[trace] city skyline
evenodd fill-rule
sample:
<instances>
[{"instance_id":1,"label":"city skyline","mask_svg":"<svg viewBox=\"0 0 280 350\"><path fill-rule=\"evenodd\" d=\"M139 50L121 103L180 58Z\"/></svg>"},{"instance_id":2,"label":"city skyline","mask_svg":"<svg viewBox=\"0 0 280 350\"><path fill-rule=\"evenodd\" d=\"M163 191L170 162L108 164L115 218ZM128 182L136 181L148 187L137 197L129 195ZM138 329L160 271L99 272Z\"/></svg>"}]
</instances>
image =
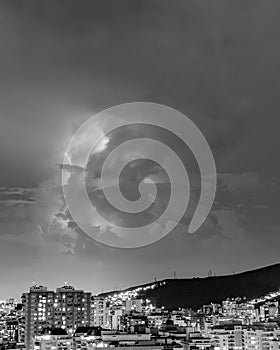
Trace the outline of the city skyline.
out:
<instances>
[{"instance_id":1,"label":"city skyline","mask_svg":"<svg viewBox=\"0 0 280 350\"><path fill-rule=\"evenodd\" d=\"M194 308L185 305L186 300L180 305L162 304L162 300L151 300L152 296L147 299L147 294L161 287L165 288L171 281L163 282L155 282L141 288L137 287L118 293L114 292L97 297L88 292L67 285L51 290L44 286L31 286L28 292L22 294L22 303L18 303L12 298L4 302L0 301L0 344L3 349L9 348L14 349L42 350L46 348L70 350L87 349L99 347L128 347L132 350L158 350L180 348L187 349L232 350L236 349L245 350L278 350L280 343L279 313L280 289L271 286L269 292L259 294L256 288L251 288L251 296L228 297L229 289L224 298L213 295L207 288L206 299ZM255 276L255 281L259 281L261 276L254 271L251 276ZM178 291L173 285L173 297ZM214 278L209 276L210 282ZM256 285L251 278L252 285ZM247 272L247 281L250 280Z\"/></svg>"},{"instance_id":2,"label":"city skyline","mask_svg":"<svg viewBox=\"0 0 280 350\"><path fill-rule=\"evenodd\" d=\"M280 59L278 10L280 6L277 1L200 2L196 1L119 0L63 1L4 1L0 3L1 40L0 123L0 298L17 297L34 282L52 287L67 283L95 293L118 286L122 288L171 277L175 270L178 277L206 276L210 269L218 275L244 271L279 262L280 231L279 212L280 201L279 166L279 65ZM191 175L190 210L172 232L160 240L148 246L135 249L121 249L100 243L86 235L67 211L61 185L61 174L66 148L78 128L95 114L115 105L137 101L152 102L171 107L184 114L197 125L207 140L214 156L217 172L217 188L215 200L209 216L195 234L187 234L190 217L198 199L200 175L197 164L189 149L170 133L151 127L128 127L111 134L100 141L88 164L89 183L95 191L100 180L101 162L113 148L128 138L148 136L162 141L174 149ZM116 223L131 227L159 215L165 206L169 192L165 173L145 159L125 169L123 190L129 200L135 201L139 196L138 185L142 178L154 179L160 189L158 200L150 212L138 217L122 216L101 200L98 204L102 214ZM97 235L103 235L112 241L117 233L93 220L93 225ZM76 181L84 170L77 167L68 167L71 183L77 185ZM162 233L163 227L155 226L151 234ZM128 150L123 155L128 159L134 155ZM144 147L138 150L141 157L146 151Z\"/></svg>"}]
</instances>

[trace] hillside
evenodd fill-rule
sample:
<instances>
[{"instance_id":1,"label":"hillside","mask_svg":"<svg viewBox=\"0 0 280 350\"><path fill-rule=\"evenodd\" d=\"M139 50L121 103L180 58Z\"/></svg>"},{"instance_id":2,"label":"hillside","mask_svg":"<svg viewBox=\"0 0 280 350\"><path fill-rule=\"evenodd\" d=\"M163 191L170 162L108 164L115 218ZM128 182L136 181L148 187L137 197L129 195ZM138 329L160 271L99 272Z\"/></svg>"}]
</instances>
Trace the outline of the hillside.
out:
<instances>
[{"instance_id":1,"label":"hillside","mask_svg":"<svg viewBox=\"0 0 280 350\"><path fill-rule=\"evenodd\" d=\"M229 297L246 297L250 299L267 293L279 289L280 285L280 264L273 265L237 274L213 277L185 279L169 279L137 286L125 290L132 290L138 288L143 288L148 286L155 285L155 287L146 290L142 290L139 295L141 298L150 299L159 307L163 306L168 309L175 309L181 307L187 307L195 309L199 308L202 304L207 304L211 302L220 302ZM106 295L117 292L102 293Z\"/></svg>"}]
</instances>

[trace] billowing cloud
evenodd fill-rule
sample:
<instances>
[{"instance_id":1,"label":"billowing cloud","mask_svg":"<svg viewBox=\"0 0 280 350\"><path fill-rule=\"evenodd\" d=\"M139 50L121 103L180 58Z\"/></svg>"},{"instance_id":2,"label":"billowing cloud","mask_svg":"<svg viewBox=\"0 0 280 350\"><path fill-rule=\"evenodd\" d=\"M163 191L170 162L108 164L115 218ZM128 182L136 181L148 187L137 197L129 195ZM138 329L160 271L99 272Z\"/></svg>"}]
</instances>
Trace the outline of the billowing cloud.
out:
<instances>
[{"instance_id":1,"label":"billowing cloud","mask_svg":"<svg viewBox=\"0 0 280 350\"><path fill-rule=\"evenodd\" d=\"M242 3L213 1L201 3L196 1L123 1L119 2L87 0L81 2L40 2L31 0L24 7L18 2L2 1L0 15L1 26L0 39L5 45L0 61L2 69L0 85L0 168L0 272L7 297L19 288L20 283L26 286L26 279L42 278L41 283L59 283L74 274L73 283L89 289L97 288L88 279L100 281L100 288L109 288L118 280L123 286L166 276L176 269L178 276L205 274L210 265L218 274L274 262L279 259L279 117L279 65L280 57L279 34L279 2L247 1ZM57 164L62 164L68 142L81 124L97 112L112 105L133 101L149 101L169 105L188 115L204 133L213 151L220 177L217 197L211 214L195 236L184 234L189 216L169 235L155 244L142 249L127 251L109 248L91 239L76 226L65 206ZM76 166L68 163L69 185L79 188L81 176L87 174L88 185L103 213L117 222L131 220L112 211L104 202L100 192L100 171L103 158L116 144L125 141L126 133L105 137L96 149L85 173L77 161L81 154L67 154ZM137 198L139 186L134 186L134 175L145 176L162 186L157 200L149 214L153 218L166 207L168 185L165 174L146 162L124 170L124 191L129 199ZM195 161L190 154L171 138L192 175L190 214L197 201L199 190L199 179ZM96 233L115 240L117 234L95 218L91 218L94 222ZM91 132L88 142L98 136L103 136L102 127L98 125ZM155 226L152 234L160 234L163 227ZM145 135L156 136L155 130L145 130ZM140 156L146 149L139 149Z\"/></svg>"}]
</instances>

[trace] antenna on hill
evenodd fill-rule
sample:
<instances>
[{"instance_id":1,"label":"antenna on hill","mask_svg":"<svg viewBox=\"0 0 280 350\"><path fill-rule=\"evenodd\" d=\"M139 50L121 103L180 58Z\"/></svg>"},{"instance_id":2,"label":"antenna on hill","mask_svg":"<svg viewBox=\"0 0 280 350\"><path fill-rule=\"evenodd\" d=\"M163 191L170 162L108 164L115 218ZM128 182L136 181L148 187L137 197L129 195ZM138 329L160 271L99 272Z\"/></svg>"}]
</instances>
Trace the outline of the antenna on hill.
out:
<instances>
[{"instance_id":1,"label":"antenna on hill","mask_svg":"<svg viewBox=\"0 0 280 350\"><path fill-rule=\"evenodd\" d=\"M178 278L176 276L176 271L174 271L174 279Z\"/></svg>"}]
</instances>

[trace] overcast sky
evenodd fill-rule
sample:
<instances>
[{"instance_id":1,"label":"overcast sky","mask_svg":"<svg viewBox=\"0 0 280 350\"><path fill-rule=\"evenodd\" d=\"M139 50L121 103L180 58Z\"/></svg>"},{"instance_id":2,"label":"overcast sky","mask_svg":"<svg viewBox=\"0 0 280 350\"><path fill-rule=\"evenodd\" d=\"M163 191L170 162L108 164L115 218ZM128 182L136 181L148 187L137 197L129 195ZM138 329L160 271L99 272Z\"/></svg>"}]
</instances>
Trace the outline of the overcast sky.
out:
<instances>
[{"instance_id":1,"label":"overcast sky","mask_svg":"<svg viewBox=\"0 0 280 350\"><path fill-rule=\"evenodd\" d=\"M2 0L0 4L0 126L0 298L17 297L34 282L54 288L67 281L76 287L95 292L139 283L172 276L175 269L178 277L206 276L210 268L217 274L231 273L279 262L280 231L279 134L280 49L279 40L280 25L279 18L280 3L276 0L199 1L131 0L34 1ZM156 102L170 106L189 116L203 132L214 154L218 176L218 188L215 202L210 215L198 232L193 235L186 234L186 223L182 221L175 230L159 242L139 249L118 249L103 245L89 238L66 216L61 187L61 165L66 147L77 128L95 113L117 104L134 101ZM110 138L110 147L122 140L128 131L121 130ZM145 163L140 166L145 175L152 175L151 164ZM130 130L131 134L145 135L145 130ZM133 196L132 181L127 188L127 196ZM172 140L168 135L162 135L163 141ZM157 130L150 130L150 136L157 135ZM105 156L108 149L104 147L100 153ZM176 145L179 153L182 145ZM127 176L133 180L134 173Z\"/></svg>"}]
</instances>

